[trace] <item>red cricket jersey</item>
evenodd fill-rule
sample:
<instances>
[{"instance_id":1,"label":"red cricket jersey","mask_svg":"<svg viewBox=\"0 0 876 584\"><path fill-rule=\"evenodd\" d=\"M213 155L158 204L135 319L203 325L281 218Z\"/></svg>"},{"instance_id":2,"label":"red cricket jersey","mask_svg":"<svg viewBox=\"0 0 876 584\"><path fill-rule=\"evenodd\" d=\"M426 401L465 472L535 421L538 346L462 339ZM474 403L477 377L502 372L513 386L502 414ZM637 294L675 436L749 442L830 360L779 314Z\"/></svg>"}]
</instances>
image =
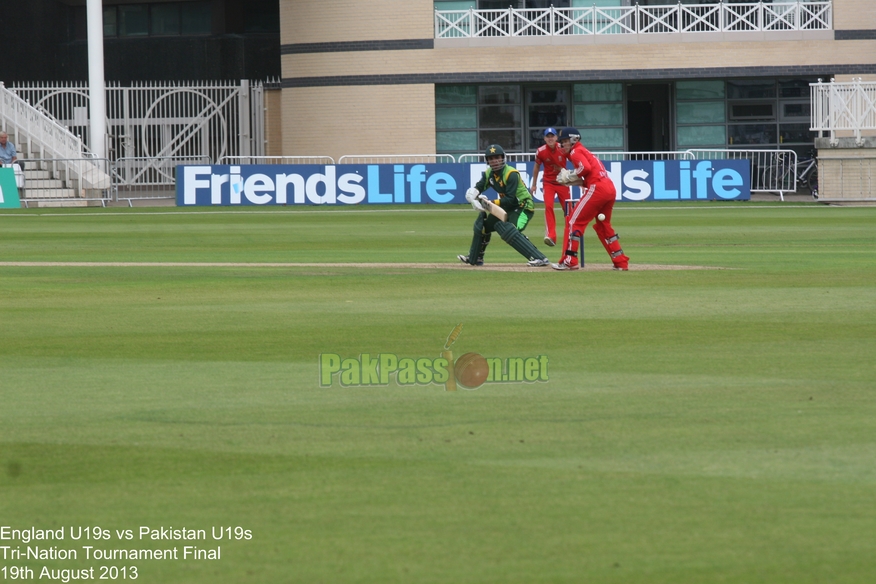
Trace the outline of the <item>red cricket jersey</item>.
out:
<instances>
[{"instance_id":1,"label":"red cricket jersey","mask_svg":"<svg viewBox=\"0 0 876 584\"><path fill-rule=\"evenodd\" d=\"M561 146L557 143L552 151L546 144L538 148L535 158L536 163L542 164L544 174L543 181L555 183L558 174L560 170L566 167L567 160L566 155Z\"/></svg>"},{"instance_id":2,"label":"red cricket jersey","mask_svg":"<svg viewBox=\"0 0 876 584\"><path fill-rule=\"evenodd\" d=\"M597 158L579 142L574 144L568 156L573 166L573 172L579 176L584 182L584 186L588 187L593 184L607 179L610 183L610 178L602 162Z\"/></svg>"}]
</instances>

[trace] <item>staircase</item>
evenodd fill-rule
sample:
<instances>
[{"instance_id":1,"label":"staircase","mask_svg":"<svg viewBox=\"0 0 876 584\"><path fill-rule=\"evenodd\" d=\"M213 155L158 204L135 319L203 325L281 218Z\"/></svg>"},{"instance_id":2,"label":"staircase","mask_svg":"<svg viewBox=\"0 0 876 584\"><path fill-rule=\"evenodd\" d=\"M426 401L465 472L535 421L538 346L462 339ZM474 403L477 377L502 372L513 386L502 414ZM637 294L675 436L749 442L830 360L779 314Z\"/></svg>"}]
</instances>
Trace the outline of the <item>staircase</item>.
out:
<instances>
[{"instance_id":1,"label":"staircase","mask_svg":"<svg viewBox=\"0 0 876 584\"><path fill-rule=\"evenodd\" d=\"M18 152L17 158L25 162L24 185L19 194L22 205L28 207L63 207L101 205L107 200L112 186L107 161L89 158L80 139L46 113L35 109L0 83L0 129L8 133L10 141L15 145Z\"/></svg>"}]
</instances>

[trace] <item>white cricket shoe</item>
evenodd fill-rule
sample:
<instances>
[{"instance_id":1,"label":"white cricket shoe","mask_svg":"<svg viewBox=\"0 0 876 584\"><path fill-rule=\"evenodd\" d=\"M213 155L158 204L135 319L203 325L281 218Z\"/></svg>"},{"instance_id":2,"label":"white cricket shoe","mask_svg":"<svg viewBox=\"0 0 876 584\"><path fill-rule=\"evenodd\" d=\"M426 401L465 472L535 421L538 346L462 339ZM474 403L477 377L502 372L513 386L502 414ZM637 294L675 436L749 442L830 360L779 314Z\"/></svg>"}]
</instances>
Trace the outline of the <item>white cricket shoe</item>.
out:
<instances>
[{"instance_id":1,"label":"white cricket shoe","mask_svg":"<svg viewBox=\"0 0 876 584\"><path fill-rule=\"evenodd\" d=\"M469 256L465 255L458 255L457 257L459 261L465 264L470 265L469 258ZM483 266L484 264L483 260L479 260L473 265L479 266Z\"/></svg>"},{"instance_id":2,"label":"white cricket shoe","mask_svg":"<svg viewBox=\"0 0 876 584\"><path fill-rule=\"evenodd\" d=\"M563 271L579 270L580 268L577 258L567 256L559 263L555 264L551 264L551 266L554 270Z\"/></svg>"}]
</instances>

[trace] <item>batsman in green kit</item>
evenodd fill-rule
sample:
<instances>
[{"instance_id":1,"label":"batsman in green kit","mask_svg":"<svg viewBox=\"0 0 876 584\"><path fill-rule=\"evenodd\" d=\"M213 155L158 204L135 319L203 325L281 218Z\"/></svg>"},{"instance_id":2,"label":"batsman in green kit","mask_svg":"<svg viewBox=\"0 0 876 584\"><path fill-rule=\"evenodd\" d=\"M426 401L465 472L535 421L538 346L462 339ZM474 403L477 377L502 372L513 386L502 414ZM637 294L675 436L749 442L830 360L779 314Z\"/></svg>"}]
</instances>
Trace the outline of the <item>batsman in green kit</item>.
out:
<instances>
[{"instance_id":1,"label":"batsman in green kit","mask_svg":"<svg viewBox=\"0 0 876 584\"><path fill-rule=\"evenodd\" d=\"M478 183L466 192L466 199L479 213L473 227L474 234L469 254L456 256L461 262L473 265L483 265L485 252L494 231L498 233L503 240L527 259L528 265L535 267L549 266L548 258L534 246L522 232L534 215L534 205L531 194L523 182L517 169L505 163L505 153L501 146L493 144L486 149L485 156L488 168ZM489 199L482 193L491 187L500 197L495 203L508 213L505 222L487 212Z\"/></svg>"}]
</instances>

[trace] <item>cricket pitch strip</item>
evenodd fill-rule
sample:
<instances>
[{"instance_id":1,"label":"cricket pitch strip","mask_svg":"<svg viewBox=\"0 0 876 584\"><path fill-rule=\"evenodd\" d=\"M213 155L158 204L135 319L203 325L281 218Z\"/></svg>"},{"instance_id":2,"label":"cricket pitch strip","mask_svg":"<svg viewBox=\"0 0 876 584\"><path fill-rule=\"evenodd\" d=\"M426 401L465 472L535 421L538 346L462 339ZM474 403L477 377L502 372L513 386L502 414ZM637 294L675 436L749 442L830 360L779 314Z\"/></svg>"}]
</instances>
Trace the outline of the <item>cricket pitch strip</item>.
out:
<instances>
[{"instance_id":1,"label":"cricket pitch strip","mask_svg":"<svg viewBox=\"0 0 876 584\"><path fill-rule=\"evenodd\" d=\"M0 262L0 267L205 267L228 268L346 268L369 269L439 269L516 272L525 272L554 271L549 267L530 267L525 264L505 263L486 264L482 266L472 266L459 263L407 263L403 262L367 263L342 262L336 263L278 262L77 262L28 262ZM708 266L649 264L630 264L629 271L690 270L719 270L728 268ZM612 269L611 264L591 264L584 265L580 271L608 271Z\"/></svg>"}]
</instances>

